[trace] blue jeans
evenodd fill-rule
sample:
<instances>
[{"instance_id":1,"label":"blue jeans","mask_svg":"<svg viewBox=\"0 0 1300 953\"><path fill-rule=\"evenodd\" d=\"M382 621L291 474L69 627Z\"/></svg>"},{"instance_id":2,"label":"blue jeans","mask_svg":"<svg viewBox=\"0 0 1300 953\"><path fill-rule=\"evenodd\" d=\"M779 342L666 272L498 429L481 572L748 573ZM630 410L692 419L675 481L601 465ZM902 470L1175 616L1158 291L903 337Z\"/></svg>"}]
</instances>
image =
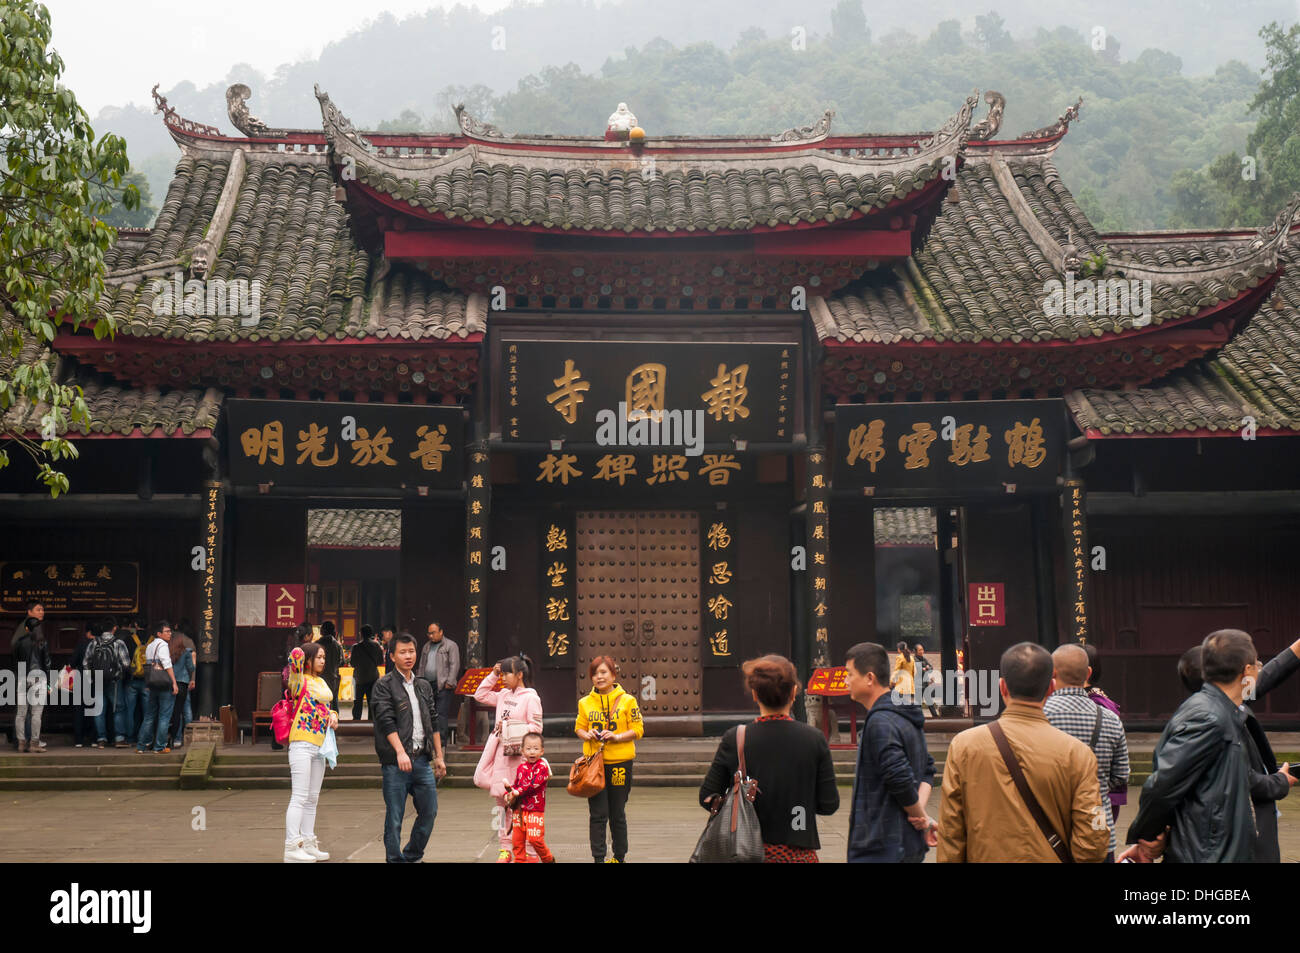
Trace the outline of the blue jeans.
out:
<instances>
[{"instance_id":1,"label":"blue jeans","mask_svg":"<svg viewBox=\"0 0 1300 953\"><path fill-rule=\"evenodd\" d=\"M115 741L123 741L136 737L135 709L137 701L145 696L146 689L143 678L133 678L127 675L117 681L114 718L116 737Z\"/></svg>"},{"instance_id":2,"label":"blue jeans","mask_svg":"<svg viewBox=\"0 0 1300 953\"><path fill-rule=\"evenodd\" d=\"M397 765L382 764L382 788L386 809L384 840L387 863L420 863L433 828L437 810L436 781L427 754L412 759L412 771L403 773ZM400 846L401 831L408 795L413 799L417 814L408 844L403 850Z\"/></svg>"},{"instance_id":3,"label":"blue jeans","mask_svg":"<svg viewBox=\"0 0 1300 953\"><path fill-rule=\"evenodd\" d=\"M137 741L137 746L140 751L144 751L152 744L154 751L159 751L168 746L170 723L175 697L170 687L163 689L147 689L142 726Z\"/></svg>"},{"instance_id":4,"label":"blue jeans","mask_svg":"<svg viewBox=\"0 0 1300 953\"><path fill-rule=\"evenodd\" d=\"M117 682L105 684L104 697L99 714L92 716L95 732L95 740L109 741L108 729L115 726L117 718L115 706L119 706L121 680Z\"/></svg>"}]
</instances>

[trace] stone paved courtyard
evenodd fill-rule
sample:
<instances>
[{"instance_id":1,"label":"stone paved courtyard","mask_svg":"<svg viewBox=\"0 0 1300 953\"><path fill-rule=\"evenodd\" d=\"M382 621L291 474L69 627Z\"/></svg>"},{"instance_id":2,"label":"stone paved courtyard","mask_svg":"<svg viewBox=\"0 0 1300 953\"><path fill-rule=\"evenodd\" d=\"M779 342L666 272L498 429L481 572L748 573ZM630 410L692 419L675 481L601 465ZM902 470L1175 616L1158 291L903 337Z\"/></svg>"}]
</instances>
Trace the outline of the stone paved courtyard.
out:
<instances>
[{"instance_id":1,"label":"stone paved courtyard","mask_svg":"<svg viewBox=\"0 0 1300 953\"><path fill-rule=\"evenodd\" d=\"M0 842L6 862L118 862L144 859L165 862L262 862L280 860L287 790L232 790L224 791L121 791L13 792L0 801ZM635 788L629 802L630 862L685 862L706 818L695 802L695 790L682 788ZM336 862L383 862L382 799L377 789L324 791L317 828L322 844ZM497 853L489 798L477 789L448 789L439 794L439 812L426 860L462 863L494 861ZM548 795L548 843L560 862L589 862L586 805L555 788ZM823 862L842 862L846 853L848 788L841 787L841 809L832 817L819 819ZM1281 840L1283 861L1300 861L1300 797L1282 800ZM1120 823L1132 820L1140 789L1133 787ZM203 808L207 830L194 830L197 808ZM928 805L933 816L939 810L937 791ZM113 818L111 826L89 823L96 818Z\"/></svg>"}]
</instances>

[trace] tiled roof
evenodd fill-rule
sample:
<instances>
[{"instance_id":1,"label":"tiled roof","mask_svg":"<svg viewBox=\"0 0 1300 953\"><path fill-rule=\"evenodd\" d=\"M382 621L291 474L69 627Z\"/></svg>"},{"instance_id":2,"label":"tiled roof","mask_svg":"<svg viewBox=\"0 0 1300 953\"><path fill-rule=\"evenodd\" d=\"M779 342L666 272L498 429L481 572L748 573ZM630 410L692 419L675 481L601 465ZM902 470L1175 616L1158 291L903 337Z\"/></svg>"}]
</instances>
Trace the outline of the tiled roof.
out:
<instances>
[{"instance_id":1,"label":"tiled roof","mask_svg":"<svg viewBox=\"0 0 1300 953\"><path fill-rule=\"evenodd\" d=\"M1134 328L1134 316L1071 314L1047 315L1045 282L1063 279L1061 249L1072 245L1081 259L1104 253L1114 273L1152 279L1151 325L1183 318L1235 297L1272 274L1276 266L1267 252L1239 246L1228 251L1209 249L1192 256L1178 250L1132 258L1119 257L1101 239L1065 187L1049 158L998 158L967 162L958 174L954 201L945 202L925 243L907 262L866 276L860 283L824 300L814 300L812 311L820 337L863 343L893 343L911 341L1079 341Z\"/></svg>"},{"instance_id":2,"label":"tiled roof","mask_svg":"<svg viewBox=\"0 0 1300 953\"><path fill-rule=\"evenodd\" d=\"M1202 430L1217 432L1242 431L1246 417L1254 417L1256 428L1300 432L1300 251L1288 248L1280 256L1286 268L1271 297L1239 334L1211 359L1201 360L1149 386L1127 391L1080 390L1066 396L1067 401L1080 428L1097 430L1104 435L1144 433L1163 434ZM1207 243L1199 254L1221 254L1218 243ZM1167 255L1188 254L1186 249L1167 251Z\"/></svg>"},{"instance_id":3,"label":"tiled roof","mask_svg":"<svg viewBox=\"0 0 1300 953\"><path fill-rule=\"evenodd\" d=\"M873 510L874 530L874 541L876 545L904 545L933 547L937 523L933 509L926 507L880 507Z\"/></svg>"},{"instance_id":4,"label":"tiled roof","mask_svg":"<svg viewBox=\"0 0 1300 953\"><path fill-rule=\"evenodd\" d=\"M308 546L368 549L401 549L401 510L375 509L311 509L308 514Z\"/></svg>"},{"instance_id":5,"label":"tiled roof","mask_svg":"<svg viewBox=\"0 0 1300 953\"><path fill-rule=\"evenodd\" d=\"M831 168L810 158L799 164L745 168L719 162L657 161L650 175L637 167L550 167L518 161L517 156L491 156L466 152L463 161L448 169L401 176L369 161L357 164L358 181L426 211L451 218L569 230L672 232L746 231L756 227L844 220L902 199L940 177L942 161L928 161L909 167L874 172L865 167L856 173Z\"/></svg>"},{"instance_id":6,"label":"tiled roof","mask_svg":"<svg viewBox=\"0 0 1300 953\"><path fill-rule=\"evenodd\" d=\"M382 259L376 261L354 241L345 207L334 199L335 182L322 156L314 158L261 154L244 161L230 158L183 156L151 235L113 248L103 307L119 321L119 334L197 341L257 340L298 341L355 338L461 338L484 331L484 307L414 269L391 269ZM194 315L156 300L162 283L200 259L199 247L218 225L223 190L229 197L224 230L216 239L204 278L247 283L250 304L256 300L257 322L246 327L235 306L226 306L227 314Z\"/></svg>"},{"instance_id":7,"label":"tiled roof","mask_svg":"<svg viewBox=\"0 0 1300 953\"><path fill-rule=\"evenodd\" d=\"M339 162L355 161L356 180L376 191L435 215L461 220L587 232L745 232L756 228L840 221L889 206L936 180L961 152L967 138L974 96L930 139L894 154L857 157L834 154L813 144L786 153L752 145L704 154L672 151L637 153L622 145L612 149L525 151L481 141L436 156L379 154L318 90L326 134Z\"/></svg>"},{"instance_id":8,"label":"tiled roof","mask_svg":"<svg viewBox=\"0 0 1300 953\"><path fill-rule=\"evenodd\" d=\"M89 427L78 423L71 430L60 424L58 434L71 437L99 434L131 435L138 429L145 437L163 437L181 434L188 436L199 430L213 430L216 426L222 400L222 393L215 388L178 390L153 388L137 389L121 386L85 368L76 368L71 361L56 360L56 378L65 384L76 384L82 387L90 419ZM13 433L39 434L48 406L22 400L3 415L1 429ZM66 369L59 373L60 364Z\"/></svg>"}]
</instances>

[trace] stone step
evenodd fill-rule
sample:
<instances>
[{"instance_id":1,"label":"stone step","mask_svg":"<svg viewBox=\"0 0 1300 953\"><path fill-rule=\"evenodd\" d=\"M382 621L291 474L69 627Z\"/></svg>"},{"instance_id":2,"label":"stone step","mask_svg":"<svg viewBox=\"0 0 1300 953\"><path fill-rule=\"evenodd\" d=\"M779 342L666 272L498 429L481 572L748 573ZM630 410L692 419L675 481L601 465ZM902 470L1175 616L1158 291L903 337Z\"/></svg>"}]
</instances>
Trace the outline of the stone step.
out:
<instances>
[{"instance_id":1,"label":"stone step","mask_svg":"<svg viewBox=\"0 0 1300 953\"><path fill-rule=\"evenodd\" d=\"M20 777L0 777L0 791L43 790L111 790L128 789L176 790L179 786L178 778L174 775L170 777L134 777L126 776L102 777L93 775L29 776Z\"/></svg>"},{"instance_id":2,"label":"stone step","mask_svg":"<svg viewBox=\"0 0 1300 953\"><path fill-rule=\"evenodd\" d=\"M106 750L76 755L47 753L43 754L0 755L0 768L10 768L15 767L38 771L42 766L61 765L82 765L132 762L181 765L185 756L183 751L164 754L149 752L139 755L134 748L112 751Z\"/></svg>"},{"instance_id":3,"label":"stone step","mask_svg":"<svg viewBox=\"0 0 1300 953\"><path fill-rule=\"evenodd\" d=\"M179 776L180 764L138 763L124 762L104 764L49 764L36 768L26 766L0 767L0 778L61 778L87 776L106 778L122 777L169 778L174 780Z\"/></svg>"}]
</instances>

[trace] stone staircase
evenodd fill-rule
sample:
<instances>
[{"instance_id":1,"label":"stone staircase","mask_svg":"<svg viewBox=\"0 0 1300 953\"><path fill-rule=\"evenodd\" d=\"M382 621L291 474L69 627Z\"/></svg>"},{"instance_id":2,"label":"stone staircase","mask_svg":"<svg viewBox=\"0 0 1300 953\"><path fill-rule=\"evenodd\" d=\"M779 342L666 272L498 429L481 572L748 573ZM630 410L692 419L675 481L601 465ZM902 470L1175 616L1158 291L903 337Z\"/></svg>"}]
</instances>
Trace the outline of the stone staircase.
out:
<instances>
[{"instance_id":1,"label":"stone staircase","mask_svg":"<svg viewBox=\"0 0 1300 953\"><path fill-rule=\"evenodd\" d=\"M167 754L139 754L133 749L76 749L53 745L44 755L0 753L0 791L32 790L165 789L200 787L211 789L288 789L291 783L286 754L262 743L215 747L206 763L203 746L192 746ZM634 781L637 786L695 788L705 777L717 744L717 738L653 738L639 742ZM338 767L326 773L324 787L332 789L379 787L381 769L368 738L342 737ZM560 788L567 782L568 765L581 754L577 739L548 738L546 755L555 774L550 784ZM448 787L470 787L479 752L453 747L447 757L449 774L442 784ZM1150 773L1153 736L1130 737L1133 785L1141 785ZM852 749L832 750L837 781L843 785L851 785L855 755ZM930 749L941 775L950 735L928 735ZM1299 745L1276 751L1278 762L1300 762Z\"/></svg>"}]
</instances>

